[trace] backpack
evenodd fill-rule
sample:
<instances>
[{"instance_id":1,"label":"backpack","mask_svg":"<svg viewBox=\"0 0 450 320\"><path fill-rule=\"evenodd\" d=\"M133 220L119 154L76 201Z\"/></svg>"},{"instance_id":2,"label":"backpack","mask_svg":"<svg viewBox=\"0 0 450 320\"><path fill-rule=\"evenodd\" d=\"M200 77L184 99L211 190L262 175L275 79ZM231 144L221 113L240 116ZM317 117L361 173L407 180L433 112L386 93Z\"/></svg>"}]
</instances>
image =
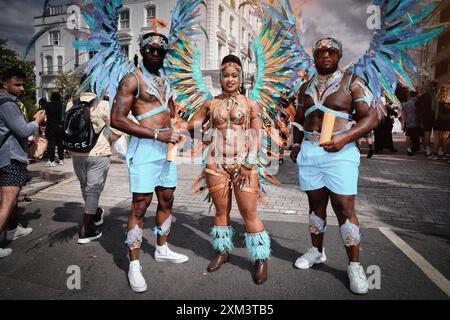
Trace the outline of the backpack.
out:
<instances>
[{"instance_id":1,"label":"backpack","mask_svg":"<svg viewBox=\"0 0 450 320\"><path fill-rule=\"evenodd\" d=\"M66 112L64 121L63 144L64 148L70 151L84 153L90 152L94 147L99 137L100 133L96 134L92 125L90 115L91 114L90 109L96 103L96 98L88 102L76 100L72 108Z\"/></svg>"}]
</instances>

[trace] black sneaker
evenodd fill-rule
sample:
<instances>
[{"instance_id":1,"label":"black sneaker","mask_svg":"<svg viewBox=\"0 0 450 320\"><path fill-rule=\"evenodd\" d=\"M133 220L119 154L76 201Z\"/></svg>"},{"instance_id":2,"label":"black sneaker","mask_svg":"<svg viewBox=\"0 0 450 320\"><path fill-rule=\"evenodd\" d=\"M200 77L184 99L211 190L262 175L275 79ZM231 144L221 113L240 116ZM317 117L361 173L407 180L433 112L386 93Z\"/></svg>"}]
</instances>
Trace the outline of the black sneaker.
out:
<instances>
[{"instance_id":1,"label":"black sneaker","mask_svg":"<svg viewBox=\"0 0 450 320\"><path fill-rule=\"evenodd\" d=\"M374 153L374 150L369 150L368 155L367 153L367 158L369 158L369 159L373 157Z\"/></svg>"},{"instance_id":2,"label":"black sneaker","mask_svg":"<svg viewBox=\"0 0 450 320\"><path fill-rule=\"evenodd\" d=\"M102 236L102 232L95 228L90 228L90 230L84 234L83 235L80 231L78 242L78 244L86 244L101 237Z\"/></svg>"},{"instance_id":3,"label":"black sneaker","mask_svg":"<svg viewBox=\"0 0 450 320\"><path fill-rule=\"evenodd\" d=\"M97 226L101 226L104 222L103 218L104 214L104 209L100 207L99 207L94 217L94 225Z\"/></svg>"}]
</instances>

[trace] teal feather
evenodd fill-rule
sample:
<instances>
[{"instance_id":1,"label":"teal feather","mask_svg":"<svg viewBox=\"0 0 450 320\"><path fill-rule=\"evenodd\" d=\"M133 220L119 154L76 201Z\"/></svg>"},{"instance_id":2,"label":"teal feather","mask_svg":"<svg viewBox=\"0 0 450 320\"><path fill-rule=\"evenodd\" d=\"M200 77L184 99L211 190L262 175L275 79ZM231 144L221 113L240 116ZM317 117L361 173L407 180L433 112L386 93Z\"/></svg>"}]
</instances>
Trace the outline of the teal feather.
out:
<instances>
[{"instance_id":1,"label":"teal feather","mask_svg":"<svg viewBox=\"0 0 450 320\"><path fill-rule=\"evenodd\" d=\"M252 261L261 260L266 260L270 257L271 249L271 242L269 234L265 231L258 233L245 233L245 243L249 256Z\"/></svg>"},{"instance_id":2,"label":"teal feather","mask_svg":"<svg viewBox=\"0 0 450 320\"><path fill-rule=\"evenodd\" d=\"M424 34L421 34L411 38L403 40L397 43L396 46L401 48L410 49L415 47L420 46L428 42L443 32L447 27L446 25L445 27L441 27L435 30L428 32Z\"/></svg>"},{"instance_id":3,"label":"teal feather","mask_svg":"<svg viewBox=\"0 0 450 320\"><path fill-rule=\"evenodd\" d=\"M412 24L416 24L420 22L425 18L429 16L437 7L439 4L440 3L435 3L434 3L423 10L419 12L421 13L410 15L411 22Z\"/></svg>"},{"instance_id":4,"label":"teal feather","mask_svg":"<svg viewBox=\"0 0 450 320\"><path fill-rule=\"evenodd\" d=\"M413 84L410 77L406 71L408 69L416 73L417 68L414 62L405 49L417 47L426 43L440 34L445 30L446 26L439 26L429 27L419 24L424 20L435 10L438 4L435 1L430 5L425 8L420 7L422 1L416 0L373 0L373 4L381 7L382 17L382 28L375 33L369 49L366 54L357 63L352 66L352 72L366 80L377 101L380 102L383 91L389 97L396 100L395 94L395 90L400 77L404 79L406 85L413 89Z\"/></svg>"},{"instance_id":5,"label":"teal feather","mask_svg":"<svg viewBox=\"0 0 450 320\"><path fill-rule=\"evenodd\" d=\"M231 226L223 227L214 226L211 231L210 235L212 239L212 243L213 249L217 252L230 252L235 249L233 242L233 238L234 230Z\"/></svg>"}]
</instances>

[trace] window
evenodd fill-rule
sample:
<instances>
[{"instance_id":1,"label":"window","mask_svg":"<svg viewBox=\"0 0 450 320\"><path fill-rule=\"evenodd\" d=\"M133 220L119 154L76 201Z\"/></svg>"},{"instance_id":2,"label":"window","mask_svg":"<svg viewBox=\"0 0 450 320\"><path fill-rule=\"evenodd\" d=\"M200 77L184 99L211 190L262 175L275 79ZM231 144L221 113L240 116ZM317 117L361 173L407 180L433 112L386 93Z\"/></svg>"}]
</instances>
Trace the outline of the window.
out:
<instances>
[{"instance_id":1,"label":"window","mask_svg":"<svg viewBox=\"0 0 450 320\"><path fill-rule=\"evenodd\" d=\"M119 29L129 29L130 27L130 11L129 9L125 9L120 13L119 24Z\"/></svg>"},{"instance_id":2,"label":"window","mask_svg":"<svg viewBox=\"0 0 450 320\"><path fill-rule=\"evenodd\" d=\"M47 10L47 13L52 16L55 15L60 15L65 13L64 10L64 5L52 5L54 6L49 6Z\"/></svg>"},{"instance_id":3,"label":"window","mask_svg":"<svg viewBox=\"0 0 450 320\"><path fill-rule=\"evenodd\" d=\"M230 16L230 34L233 35L234 31L234 22L235 20L233 16Z\"/></svg>"},{"instance_id":4,"label":"window","mask_svg":"<svg viewBox=\"0 0 450 320\"><path fill-rule=\"evenodd\" d=\"M151 20L156 18L156 7L155 5L151 5L146 8L146 25L147 27L151 27L152 25Z\"/></svg>"},{"instance_id":5,"label":"window","mask_svg":"<svg viewBox=\"0 0 450 320\"><path fill-rule=\"evenodd\" d=\"M63 71L63 58L62 56L58 56L57 58L58 64L58 72L62 73Z\"/></svg>"},{"instance_id":6,"label":"window","mask_svg":"<svg viewBox=\"0 0 450 320\"><path fill-rule=\"evenodd\" d=\"M51 74L53 71L53 61L52 56L47 56L45 57L46 69L46 73Z\"/></svg>"},{"instance_id":7,"label":"window","mask_svg":"<svg viewBox=\"0 0 450 320\"><path fill-rule=\"evenodd\" d=\"M49 31L50 39L50 45L60 45L60 31L51 31L50 33Z\"/></svg>"},{"instance_id":8,"label":"window","mask_svg":"<svg viewBox=\"0 0 450 320\"><path fill-rule=\"evenodd\" d=\"M224 21L224 10L222 6L219 6L219 26L222 27L223 27Z\"/></svg>"},{"instance_id":9,"label":"window","mask_svg":"<svg viewBox=\"0 0 450 320\"><path fill-rule=\"evenodd\" d=\"M233 10L237 9L236 8L236 1L234 0L230 0L230 5Z\"/></svg>"},{"instance_id":10,"label":"window","mask_svg":"<svg viewBox=\"0 0 450 320\"><path fill-rule=\"evenodd\" d=\"M127 45L123 45L125 46L121 46L121 49L124 54L128 59L129 55L129 46Z\"/></svg>"}]
</instances>

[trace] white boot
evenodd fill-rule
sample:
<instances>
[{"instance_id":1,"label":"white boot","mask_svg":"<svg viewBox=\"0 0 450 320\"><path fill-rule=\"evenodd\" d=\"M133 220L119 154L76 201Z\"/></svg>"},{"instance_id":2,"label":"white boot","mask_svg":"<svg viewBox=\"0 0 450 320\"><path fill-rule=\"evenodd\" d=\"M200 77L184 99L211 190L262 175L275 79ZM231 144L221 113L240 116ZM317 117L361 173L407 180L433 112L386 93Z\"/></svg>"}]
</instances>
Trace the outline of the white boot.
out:
<instances>
[{"instance_id":1,"label":"white boot","mask_svg":"<svg viewBox=\"0 0 450 320\"><path fill-rule=\"evenodd\" d=\"M169 248L166 242L164 245L160 246L156 245L155 257L155 261L160 262L183 263L189 260L188 256L181 254L175 252L169 249Z\"/></svg>"},{"instance_id":2,"label":"white boot","mask_svg":"<svg viewBox=\"0 0 450 320\"><path fill-rule=\"evenodd\" d=\"M367 294L368 292L368 281L365 274L364 270L360 263L355 263L351 262L349 266L347 271L350 283L350 288L353 293L358 294Z\"/></svg>"},{"instance_id":3,"label":"white boot","mask_svg":"<svg viewBox=\"0 0 450 320\"><path fill-rule=\"evenodd\" d=\"M130 286L134 292L138 292L139 293L143 292L147 290L147 285L145 280L141 272L142 268L140 265L139 260L133 260L135 261L131 261L129 267L128 278Z\"/></svg>"},{"instance_id":4,"label":"white boot","mask_svg":"<svg viewBox=\"0 0 450 320\"><path fill-rule=\"evenodd\" d=\"M306 253L296 260L295 265L296 268L301 269L307 269L311 267L315 264L319 264L325 262L326 260L325 250L323 247L322 253L318 251L318 249L314 247L312 247L308 249L307 253Z\"/></svg>"}]
</instances>

